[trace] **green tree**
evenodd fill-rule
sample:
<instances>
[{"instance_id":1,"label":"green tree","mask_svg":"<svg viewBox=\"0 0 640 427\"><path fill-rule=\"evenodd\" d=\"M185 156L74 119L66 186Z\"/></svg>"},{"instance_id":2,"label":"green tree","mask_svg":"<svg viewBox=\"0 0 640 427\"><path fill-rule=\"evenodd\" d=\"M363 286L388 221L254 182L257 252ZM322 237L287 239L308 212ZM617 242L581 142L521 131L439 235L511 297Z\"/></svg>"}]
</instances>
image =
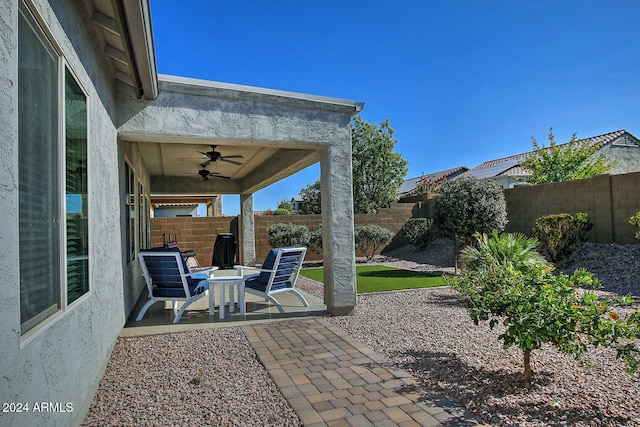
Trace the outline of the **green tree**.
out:
<instances>
[{"instance_id":1,"label":"green tree","mask_svg":"<svg viewBox=\"0 0 640 427\"><path fill-rule=\"evenodd\" d=\"M375 213L378 208L388 207L391 202L395 201L398 194L398 190L406 175L408 162L400 153L393 151L397 142L393 137L395 133L388 118L379 125L367 122L356 115L352 123L352 157L353 179L353 200L355 213Z\"/></svg>"},{"instance_id":2,"label":"green tree","mask_svg":"<svg viewBox=\"0 0 640 427\"><path fill-rule=\"evenodd\" d=\"M503 190L496 182L488 180L482 180L472 177L468 177L445 182L442 186L440 195L433 200L434 222L439 232L444 235L452 238L454 242L454 266L457 273L457 241L460 240L467 244L471 244L475 233L489 233L495 230L502 231L507 223L506 205Z\"/></svg>"},{"instance_id":3,"label":"green tree","mask_svg":"<svg viewBox=\"0 0 640 427\"><path fill-rule=\"evenodd\" d=\"M293 211L294 207L293 203L289 200L283 199L277 204L276 209L277 210L285 210L289 212L289 214Z\"/></svg>"},{"instance_id":4,"label":"green tree","mask_svg":"<svg viewBox=\"0 0 640 427\"><path fill-rule=\"evenodd\" d=\"M534 184L540 184L592 178L597 175L605 173L612 169L615 165L615 161L610 160L605 153L598 153L601 146L600 141L588 142L579 142L575 132L567 144L557 145L553 131L551 127L548 135L549 147L542 146L532 137L534 152L521 162L521 166L531 171L531 175L527 178L527 182Z\"/></svg>"},{"instance_id":5,"label":"green tree","mask_svg":"<svg viewBox=\"0 0 640 427\"><path fill-rule=\"evenodd\" d=\"M408 162L401 155L393 150L397 141L393 139L394 132L388 119L378 125L367 122L359 117L355 117L352 123L352 175L354 213L375 213L378 208L388 207L391 202L395 201L398 194L398 190L406 175ZM300 195L303 200L301 214L321 214L321 202L320 179L300 190Z\"/></svg>"},{"instance_id":6,"label":"green tree","mask_svg":"<svg viewBox=\"0 0 640 427\"><path fill-rule=\"evenodd\" d=\"M598 287L600 282L584 269L578 270L571 276L554 273L554 267L534 250L538 241L520 234L499 234L495 231L491 236L486 234L477 235L477 247L468 246L464 249L461 257L464 267L460 276L444 278L446 282L461 294L461 299L475 324L487 320L491 329L501 322L506 328L499 338L506 348L516 346L523 351L524 381L526 387L530 388L532 379L531 360L532 351L540 348L544 343L552 345L562 352L573 355L577 360L588 364L588 345L614 348L617 352L617 357L623 359L630 374L638 373L640 358L640 349L636 340L640 337L640 308L624 320L614 309L619 305L625 305L634 302L629 298L619 298L613 301L602 300L592 293L583 290L577 291L578 286Z\"/></svg>"},{"instance_id":7,"label":"green tree","mask_svg":"<svg viewBox=\"0 0 640 427\"><path fill-rule=\"evenodd\" d=\"M318 180L313 183L308 185L301 190L299 194L302 199L302 202L300 210L301 214L321 214L321 182L319 178Z\"/></svg>"}]
</instances>

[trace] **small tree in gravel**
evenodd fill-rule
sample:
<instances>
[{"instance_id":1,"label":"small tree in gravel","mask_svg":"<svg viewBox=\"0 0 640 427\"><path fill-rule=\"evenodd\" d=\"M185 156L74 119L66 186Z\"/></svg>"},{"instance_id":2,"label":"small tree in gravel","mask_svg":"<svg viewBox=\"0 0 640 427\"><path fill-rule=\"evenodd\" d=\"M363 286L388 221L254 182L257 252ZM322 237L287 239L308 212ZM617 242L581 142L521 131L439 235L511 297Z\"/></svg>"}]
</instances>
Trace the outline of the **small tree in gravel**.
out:
<instances>
[{"instance_id":1,"label":"small tree in gravel","mask_svg":"<svg viewBox=\"0 0 640 427\"><path fill-rule=\"evenodd\" d=\"M531 353L545 344L551 344L562 352L573 355L581 362L588 363L586 356L588 345L616 348L618 358L623 359L629 374L636 374L640 366L640 349L637 341L640 337L640 308L624 319L614 310L617 306L634 303L629 297L607 301L589 292L577 292L578 286L598 287L600 282L584 269L576 270L573 275L555 274L553 266L535 251L537 241L520 234L499 234L495 231L492 236L485 234L477 235L477 247L468 246L462 252L461 259L464 266L461 276L450 278L446 276L445 281L461 294L461 300L476 325L481 321L489 321L490 329L501 323L507 328L499 337L506 349L514 345L523 350L524 382L526 387L530 389L533 374L531 367Z\"/></svg>"},{"instance_id":2,"label":"small tree in gravel","mask_svg":"<svg viewBox=\"0 0 640 427\"><path fill-rule=\"evenodd\" d=\"M435 225L442 234L452 238L454 242L454 266L457 274L457 250L456 241L460 240L467 244L471 243L474 233L490 233L495 230L502 231L507 223L506 205L503 190L495 181L479 180L473 177L468 177L445 182L442 187L440 196L434 199L433 205Z\"/></svg>"},{"instance_id":3,"label":"small tree in gravel","mask_svg":"<svg viewBox=\"0 0 640 427\"><path fill-rule=\"evenodd\" d=\"M269 243L272 248L275 248L291 246L302 246L306 247L309 246L310 240L310 234L308 228L303 225L288 224L282 223L277 223L269 227L268 231L269 239Z\"/></svg>"},{"instance_id":4,"label":"small tree in gravel","mask_svg":"<svg viewBox=\"0 0 640 427\"><path fill-rule=\"evenodd\" d=\"M356 248L360 250L366 257L368 262L371 260L379 248L391 242L393 235L391 231L375 224L368 224L366 225L355 227L355 238Z\"/></svg>"}]
</instances>

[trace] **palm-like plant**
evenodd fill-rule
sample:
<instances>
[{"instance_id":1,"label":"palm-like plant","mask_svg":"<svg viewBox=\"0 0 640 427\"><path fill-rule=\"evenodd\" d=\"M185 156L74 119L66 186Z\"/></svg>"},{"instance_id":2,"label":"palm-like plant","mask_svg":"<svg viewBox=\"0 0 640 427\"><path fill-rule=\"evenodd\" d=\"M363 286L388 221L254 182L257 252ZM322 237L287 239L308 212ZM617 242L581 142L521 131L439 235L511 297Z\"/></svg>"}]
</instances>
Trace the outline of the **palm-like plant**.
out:
<instances>
[{"instance_id":1,"label":"palm-like plant","mask_svg":"<svg viewBox=\"0 0 640 427\"><path fill-rule=\"evenodd\" d=\"M491 269L502 268L510 270L528 270L541 267L550 266L548 262L535 250L538 244L537 240L520 233L515 233L501 234L495 231L491 235L484 233L476 233L475 237L477 242L475 246L467 246L461 253L461 261L466 269L476 270L489 268Z\"/></svg>"}]
</instances>

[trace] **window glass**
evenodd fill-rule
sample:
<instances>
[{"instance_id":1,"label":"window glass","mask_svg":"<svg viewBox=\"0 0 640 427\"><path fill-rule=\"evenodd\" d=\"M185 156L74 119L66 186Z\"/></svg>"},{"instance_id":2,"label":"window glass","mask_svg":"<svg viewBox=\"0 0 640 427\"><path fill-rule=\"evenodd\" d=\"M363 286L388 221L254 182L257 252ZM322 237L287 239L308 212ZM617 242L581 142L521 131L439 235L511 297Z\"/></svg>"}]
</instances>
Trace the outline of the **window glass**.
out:
<instances>
[{"instance_id":1,"label":"window glass","mask_svg":"<svg viewBox=\"0 0 640 427\"><path fill-rule=\"evenodd\" d=\"M18 108L19 204L20 319L22 333L27 331L61 307L60 276L60 190L58 125L59 121L58 94L58 56L26 10L21 6L18 25Z\"/></svg>"},{"instance_id":2,"label":"window glass","mask_svg":"<svg viewBox=\"0 0 640 427\"><path fill-rule=\"evenodd\" d=\"M87 104L85 95L69 71L65 69L65 126L66 148L66 205L67 281L67 302L70 304L89 290L89 253L88 219L87 164Z\"/></svg>"}]
</instances>

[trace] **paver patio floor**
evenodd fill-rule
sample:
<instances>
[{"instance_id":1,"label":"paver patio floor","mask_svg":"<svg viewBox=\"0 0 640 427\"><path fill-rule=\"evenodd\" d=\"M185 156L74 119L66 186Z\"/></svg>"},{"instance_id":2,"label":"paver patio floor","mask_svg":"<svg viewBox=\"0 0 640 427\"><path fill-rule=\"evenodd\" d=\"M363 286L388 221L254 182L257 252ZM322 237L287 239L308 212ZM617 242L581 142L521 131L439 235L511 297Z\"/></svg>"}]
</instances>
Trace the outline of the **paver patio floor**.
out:
<instances>
[{"instance_id":1,"label":"paver patio floor","mask_svg":"<svg viewBox=\"0 0 640 427\"><path fill-rule=\"evenodd\" d=\"M440 395L424 396L416 391L416 382L407 372L394 367L382 357L325 319L314 317L243 325L243 330L259 359L269 373L284 396L306 426L466 426L478 424L472 414Z\"/></svg>"}]
</instances>

